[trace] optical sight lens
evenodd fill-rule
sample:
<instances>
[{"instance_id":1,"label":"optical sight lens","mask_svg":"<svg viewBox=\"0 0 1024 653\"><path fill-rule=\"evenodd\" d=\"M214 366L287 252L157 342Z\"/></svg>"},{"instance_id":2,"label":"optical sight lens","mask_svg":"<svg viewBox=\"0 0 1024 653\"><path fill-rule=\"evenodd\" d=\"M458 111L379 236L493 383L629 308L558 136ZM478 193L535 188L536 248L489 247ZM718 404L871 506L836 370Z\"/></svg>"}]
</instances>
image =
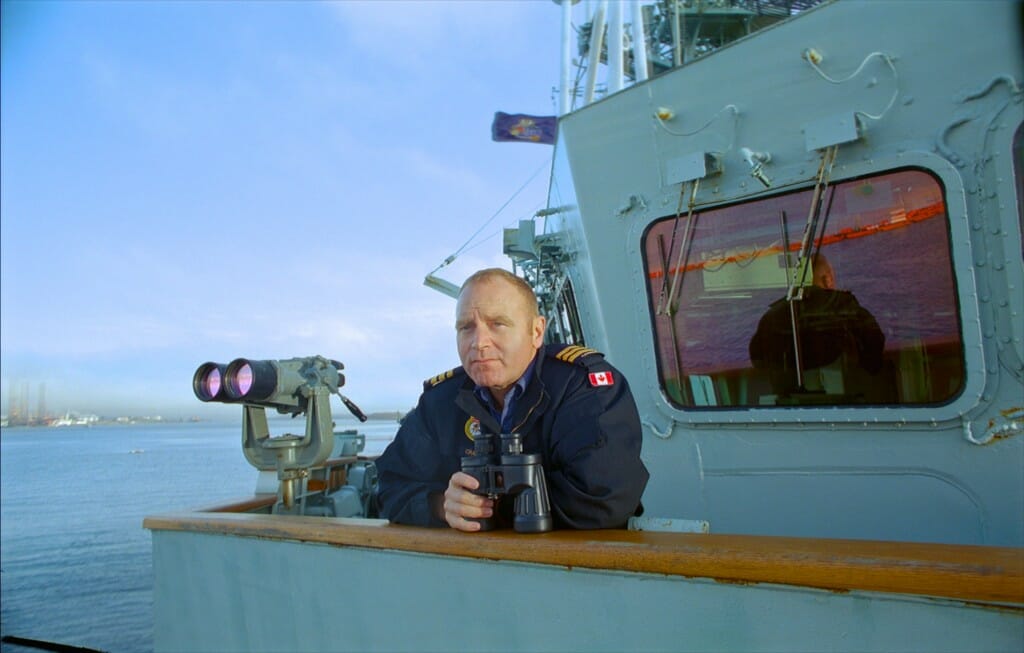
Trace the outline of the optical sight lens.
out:
<instances>
[{"instance_id":1,"label":"optical sight lens","mask_svg":"<svg viewBox=\"0 0 1024 653\"><path fill-rule=\"evenodd\" d=\"M216 396L220 389L221 385L221 375L218 369L212 369L204 381L204 387L207 394L211 397Z\"/></svg>"},{"instance_id":2,"label":"optical sight lens","mask_svg":"<svg viewBox=\"0 0 1024 653\"><path fill-rule=\"evenodd\" d=\"M238 396L245 396L251 390L253 381L253 371L250 363L246 363L239 367L234 376L234 388Z\"/></svg>"},{"instance_id":3,"label":"optical sight lens","mask_svg":"<svg viewBox=\"0 0 1024 653\"><path fill-rule=\"evenodd\" d=\"M208 362L200 366L194 375L193 384L194 393L202 401L222 400L220 394L222 387L224 365Z\"/></svg>"},{"instance_id":4,"label":"optical sight lens","mask_svg":"<svg viewBox=\"0 0 1024 653\"><path fill-rule=\"evenodd\" d=\"M263 401L272 396L276 390L278 375L273 361L253 360L241 358L233 361L227 366L223 379L224 391L231 400L252 401Z\"/></svg>"}]
</instances>

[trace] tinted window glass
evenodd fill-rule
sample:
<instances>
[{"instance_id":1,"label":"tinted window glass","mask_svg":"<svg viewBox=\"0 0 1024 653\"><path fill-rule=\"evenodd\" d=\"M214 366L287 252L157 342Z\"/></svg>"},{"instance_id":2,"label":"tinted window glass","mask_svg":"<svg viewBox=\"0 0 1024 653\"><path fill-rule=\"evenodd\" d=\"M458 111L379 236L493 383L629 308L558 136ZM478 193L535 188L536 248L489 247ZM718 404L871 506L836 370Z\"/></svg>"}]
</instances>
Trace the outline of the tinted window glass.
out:
<instances>
[{"instance_id":1,"label":"tinted window glass","mask_svg":"<svg viewBox=\"0 0 1024 653\"><path fill-rule=\"evenodd\" d=\"M648 228L644 242L649 298L663 391L672 402L683 407L810 405L916 405L949 402L964 386L964 365L943 189L937 178L922 170L906 170L835 184L825 192L805 272L796 268L811 205L813 188L693 214L690 226L685 212L661 219Z\"/></svg>"}]
</instances>

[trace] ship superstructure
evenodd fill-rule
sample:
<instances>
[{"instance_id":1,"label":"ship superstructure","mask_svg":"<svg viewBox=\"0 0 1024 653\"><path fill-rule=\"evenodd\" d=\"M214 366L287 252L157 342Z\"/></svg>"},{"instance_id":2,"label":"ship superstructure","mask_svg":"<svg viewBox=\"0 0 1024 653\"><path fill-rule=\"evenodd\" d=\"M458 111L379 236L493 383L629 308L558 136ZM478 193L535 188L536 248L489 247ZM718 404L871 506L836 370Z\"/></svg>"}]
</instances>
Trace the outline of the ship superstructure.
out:
<instances>
[{"instance_id":1,"label":"ship superstructure","mask_svg":"<svg viewBox=\"0 0 1024 653\"><path fill-rule=\"evenodd\" d=\"M820 3L693 2L559 4L565 33L559 117L547 208L505 233L505 252L537 291L549 322L548 339L598 349L629 378L644 426L643 460L651 472L642 515L629 530L465 533L399 526L365 518L367 501L313 501L319 515L283 514L275 481L251 499L203 511L149 517L154 543L156 642L159 651L240 650L588 650L1019 651L1024 638L1024 162L1024 66L1019 3L852 1ZM370 463L338 449L308 472L283 466L293 508L344 490L348 470L358 469L353 498L365 491ZM575 26L584 43L574 56L568 45Z\"/></svg>"}]
</instances>

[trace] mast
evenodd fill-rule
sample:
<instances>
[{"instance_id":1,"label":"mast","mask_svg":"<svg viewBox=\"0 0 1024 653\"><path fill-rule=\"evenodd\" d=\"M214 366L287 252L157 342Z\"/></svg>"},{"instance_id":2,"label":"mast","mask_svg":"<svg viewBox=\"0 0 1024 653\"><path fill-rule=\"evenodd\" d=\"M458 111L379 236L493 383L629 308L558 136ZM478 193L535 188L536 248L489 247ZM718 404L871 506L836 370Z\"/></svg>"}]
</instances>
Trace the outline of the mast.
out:
<instances>
[{"instance_id":1,"label":"mast","mask_svg":"<svg viewBox=\"0 0 1024 653\"><path fill-rule=\"evenodd\" d=\"M560 5L561 13L561 57L559 111L559 117L569 112L571 108L571 79L572 59L571 55L572 35L572 5L579 0L554 0Z\"/></svg>"},{"instance_id":2,"label":"mast","mask_svg":"<svg viewBox=\"0 0 1024 653\"><path fill-rule=\"evenodd\" d=\"M819 4L823 0L731 0L727 3L716 0L691 0L685 4L680 0L595 0L593 12L587 12L578 31L579 45L578 61L574 65L569 42L572 35L571 8L579 0L552 0L562 8L560 116L571 110L577 89L572 87L572 67L586 68L579 107L586 106L604 95L619 92L632 83L642 82L707 54L742 37ZM602 62L608 66L603 73L604 89L599 89L599 69ZM628 33L632 44L628 50L625 42Z\"/></svg>"}]
</instances>

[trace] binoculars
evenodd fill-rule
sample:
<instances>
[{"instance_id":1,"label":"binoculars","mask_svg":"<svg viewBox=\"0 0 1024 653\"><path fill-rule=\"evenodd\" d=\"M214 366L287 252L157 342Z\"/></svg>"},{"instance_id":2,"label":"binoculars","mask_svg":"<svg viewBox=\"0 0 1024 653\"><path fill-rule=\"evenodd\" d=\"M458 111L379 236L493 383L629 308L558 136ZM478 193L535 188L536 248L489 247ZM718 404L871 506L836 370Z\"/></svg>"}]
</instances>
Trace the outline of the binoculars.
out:
<instances>
[{"instance_id":1,"label":"binoculars","mask_svg":"<svg viewBox=\"0 0 1024 653\"><path fill-rule=\"evenodd\" d=\"M461 466L463 472L475 478L481 484L473 493L495 499L495 516L499 502L505 497L512 497L514 501L513 530L522 533L533 533L546 532L552 530L552 519L545 477L540 454L522 454L522 436L518 433L495 435L481 432L474 440L474 451L472 455L462 457ZM481 531L492 530L498 526L497 517L476 519L481 525Z\"/></svg>"}]
</instances>

